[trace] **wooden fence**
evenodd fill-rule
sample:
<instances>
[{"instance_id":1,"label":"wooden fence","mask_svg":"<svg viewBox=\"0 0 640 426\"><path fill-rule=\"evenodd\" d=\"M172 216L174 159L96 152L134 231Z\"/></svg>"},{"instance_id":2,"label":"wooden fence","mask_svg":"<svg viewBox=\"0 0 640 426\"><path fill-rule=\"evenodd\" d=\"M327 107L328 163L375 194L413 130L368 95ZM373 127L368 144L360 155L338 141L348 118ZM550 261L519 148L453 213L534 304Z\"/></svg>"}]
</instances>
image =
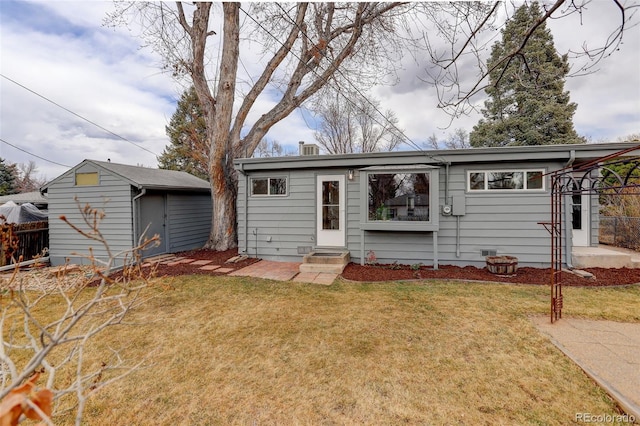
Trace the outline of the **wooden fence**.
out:
<instances>
[{"instance_id":1,"label":"wooden fence","mask_svg":"<svg viewBox=\"0 0 640 426\"><path fill-rule=\"evenodd\" d=\"M37 256L42 256L49 245L49 234L48 221L41 221L21 224L4 224L0 225L0 266L4 266L18 261L21 256L23 261L32 259Z\"/></svg>"}]
</instances>

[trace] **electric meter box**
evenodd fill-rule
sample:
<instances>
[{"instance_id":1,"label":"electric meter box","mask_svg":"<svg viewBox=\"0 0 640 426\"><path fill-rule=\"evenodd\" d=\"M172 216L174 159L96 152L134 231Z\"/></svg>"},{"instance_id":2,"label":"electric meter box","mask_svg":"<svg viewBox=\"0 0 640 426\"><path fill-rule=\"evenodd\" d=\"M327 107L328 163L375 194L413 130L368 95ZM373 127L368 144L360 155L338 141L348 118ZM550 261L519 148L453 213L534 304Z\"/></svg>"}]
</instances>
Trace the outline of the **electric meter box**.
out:
<instances>
[{"instance_id":1,"label":"electric meter box","mask_svg":"<svg viewBox=\"0 0 640 426\"><path fill-rule=\"evenodd\" d=\"M458 195L453 195L452 200L452 215L457 216L462 216L466 214L466 199L464 195L462 194L456 194Z\"/></svg>"}]
</instances>

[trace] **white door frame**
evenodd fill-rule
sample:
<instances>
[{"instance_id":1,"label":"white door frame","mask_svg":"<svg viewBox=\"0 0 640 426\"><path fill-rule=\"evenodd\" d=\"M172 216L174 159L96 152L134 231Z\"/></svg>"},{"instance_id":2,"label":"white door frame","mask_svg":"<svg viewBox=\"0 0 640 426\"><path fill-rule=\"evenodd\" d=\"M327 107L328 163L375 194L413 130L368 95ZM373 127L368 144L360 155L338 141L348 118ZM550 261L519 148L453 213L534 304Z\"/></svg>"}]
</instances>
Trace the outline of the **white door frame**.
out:
<instances>
[{"instance_id":1,"label":"white door frame","mask_svg":"<svg viewBox=\"0 0 640 426\"><path fill-rule=\"evenodd\" d=\"M572 227L572 245L575 247L587 247L591 245L589 240L591 225L590 211L591 197L590 193L587 191L580 194L572 195L570 196L571 204L571 213L573 218L574 210L573 212L574 206L578 209L579 208L581 217L580 224L580 228L574 229L573 219L571 223ZM590 183L588 179L585 179L582 183L583 189L588 189ZM577 201L579 196L580 203L578 208L578 204L574 204L574 200ZM575 183L579 182L577 179Z\"/></svg>"},{"instance_id":2,"label":"white door frame","mask_svg":"<svg viewBox=\"0 0 640 426\"><path fill-rule=\"evenodd\" d=\"M346 208L346 188L344 175L318 175L316 182L317 189L316 194L316 245L319 247L345 247L346 243L346 216L345 212ZM338 182L338 200L326 200L331 204L323 204L323 195L324 182ZM330 210L335 210L336 206L338 209L338 217L329 221L322 213L330 214ZM333 207L333 209L325 209L324 207ZM333 229L324 229L330 227Z\"/></svg>"}]
</instances>

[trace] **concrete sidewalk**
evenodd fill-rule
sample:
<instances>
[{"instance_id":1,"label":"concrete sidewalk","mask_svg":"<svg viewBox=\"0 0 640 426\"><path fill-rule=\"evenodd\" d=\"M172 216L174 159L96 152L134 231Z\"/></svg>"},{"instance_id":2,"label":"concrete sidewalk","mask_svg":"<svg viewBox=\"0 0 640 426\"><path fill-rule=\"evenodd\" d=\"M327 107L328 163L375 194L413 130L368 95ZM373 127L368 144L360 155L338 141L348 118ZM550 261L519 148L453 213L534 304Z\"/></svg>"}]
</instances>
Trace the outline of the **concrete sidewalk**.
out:
<instances>
[{"instance_id":1,"label":"concrete sidewalk","mask_svg":"<svg viewBox=\"0 0 640 426\"><path fill-rule=\"evenodd\" d=\"M549 317L531 317L534 323L541 332L549 337L552 343L556 346L578 365L612 397L629 416L634 416L636 421L640 421L640 323L622 323L618 322L565 318L551 324Z\"/></svg>"}]
</instances>

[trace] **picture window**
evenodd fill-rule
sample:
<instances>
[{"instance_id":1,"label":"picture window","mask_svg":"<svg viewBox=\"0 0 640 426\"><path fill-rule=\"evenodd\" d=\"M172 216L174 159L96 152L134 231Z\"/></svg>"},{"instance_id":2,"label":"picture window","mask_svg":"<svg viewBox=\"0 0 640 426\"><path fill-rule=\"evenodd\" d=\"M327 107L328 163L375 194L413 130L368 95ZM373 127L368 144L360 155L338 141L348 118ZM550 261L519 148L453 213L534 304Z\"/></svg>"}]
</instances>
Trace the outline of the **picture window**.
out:
<instances>
[{"instance_id":1,"label":"picture window","mask_svg":"<svg viewBox=\"0 0 640 426\"><path fill-rule=\"evenodd\" d=\"M430 173L369 173L368 178L368 221L409 221L428 222L430 218Z\"/></svg>"}]
</instances>

